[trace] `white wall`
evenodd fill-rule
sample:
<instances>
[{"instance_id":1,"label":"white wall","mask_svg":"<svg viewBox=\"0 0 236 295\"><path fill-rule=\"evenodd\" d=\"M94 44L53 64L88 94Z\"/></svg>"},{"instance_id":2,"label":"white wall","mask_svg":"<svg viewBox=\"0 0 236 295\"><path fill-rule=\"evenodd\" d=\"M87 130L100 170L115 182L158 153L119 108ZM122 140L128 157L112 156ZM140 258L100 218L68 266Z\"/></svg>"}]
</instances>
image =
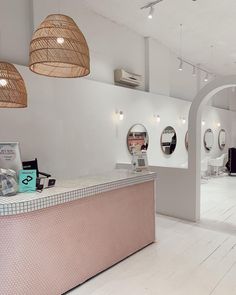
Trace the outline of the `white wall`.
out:
<instances>
[{"instance_id":1,"label":"white wall","mask_svg":"<svg viewBox=\"0 0 236 295\"><path fill-rule=\"evenodd\" d=\"M184 126L181 122L180 117L184 116L187 120L188 112L190 106L188 102L161 95L150 94L146 93L141 95L130 92L128 95L124 93L120 98L120 103L125 115L124 121L119 122L118 155L118 162L130 162L131 157L125 145L126 141L126 136L130 127L134 124L141 123L147 128L150 140L148 151L149 164L152 165L177 167L186 162L187 162L187 152L185 148L184 141L187 128L187 122ZM177 133L177 138L178 144L173 156L168 156L164 155L160 146L160 137L163 129L169 125L173 126ZM159 124L156 122L154 116L158 114L161 120Z\"/></svg>"},{"instance_id":2,"label":"white wall","mask_svg":"<svg viewBox=\"0 0 236 295\"><path fill-rule=\"evenodd\" d=\"M146 46L146 71L147 83L146 90L152 93L156 93L168 96L170 95L170 52L167 47L163 45L155 40L150 38L145 38Z\"/></svg>"},{"instance_id":3,"label":"white wall","mask_svg":"<svg viewBox=\"0 0 236 295\"><path fill-rule=\"evenodd\" d=\"M33 18L32 13L32 0L1 0L0 3L0 60L8 61L8 62L20 64L24 65L28 64L28 55L29 45L31 37L32 31Z\"/></svg>"},{"instance_id":4,"label":"white wall","mask_svg":"<svg viewBox=\"0 0 236 295\"><path fill-rule=\"evenodd\" d=\"M126 136L129 129L134 123L141 123L145 125L149 133L150 141L148 153L150 165L177 167L186 162L188 154L185 148L184 140L187 129L187 122L184 126L179 118L183 116L187 119L190 103L165 96L151 94L97 82L85 79L53 79L33 74L25 67L18 67L24 78L28 89L29 105L28 109L0 109L0 124L5 127L1 129L1 141L17 141L21 142L22 155L24 160L38 157L41 169L52 173L56 176L62 178L69 178L113 169L116 162L130 162L131 158L126 146ZM175 152L171 157L163 155L160 145L160 136L163 129L170 124L176 129L178 145ZM229 111L220 111L211 107L209 114L224 114L221 120L222 126L229 126L230 118ZM124 120L120 122L115 114L116 109L124 111ZM161 122L157 123L154 118L154 114L160 114Z\"/></svg>"},{"instance_id":5,"label":"white wall","mask_svg":"<svg viewBox=\"0 0 236 295\"><path fill-rule=\"evenodd\" d=\"M24 65L28 64L29 43L31 38L31 32L33 29L33 22L35 29L39 24L48 14L61 12L69 15L74 18L86 37L90 48L91 58L91 74L86 78L98 81L113 84L113 71L117 68L124 68L128 70L142 75L146 81L146 89L153 93L176 97L188 101L192 101L201 87L206 84L203 80L204 76L200 74L198 78L192 76L192 67L185 64L182 72L178 71L179 62L177 59L177 54L172 52L165 46L156 40L148 38L145 38L124 26L118 24L93 12L78 0L20 0L2 0L0 14L0 26L5 29L0 30L2 37L0 43L0 59ZM226 92L221 94L220 98L215 100L213 106L227 109L233 105L229 101L232 95ZM141 90L145 90L145 83L142 84ZM145 51L145 39L147 46Z\"/></svg>"},{"instance_id":6,"label":"white wall","mask_svg":"<svg viewBox=\"0 0 236 295\"><path fill-rule=\"evenodd\" d=\"M87 78L113 84L114 80L114 69L119 68L123 68L129 71L145 76L145 46L143 37L123 26L117 24L93 12L80 3L78 0L49 0L34 0L34 25L36 29L48 14L59 13L59 8L58 4L60 1L60 12L66 14L72 17L78 25L84 34L89 45L91 57L91 75ZM144 89L144 82L141 88Z\"/></svg>"},{"instance_id":7,"label":"white wall","mask_svg":"<svg viewBox=\"0 0 236 295\"><path fill-rule=\"evenodd\" d=\"M227 153L229 147L231 147L233 142L232 138L235 128L233 128L232 123L232 117L234 113L232 112L214 108L212 107L206 106L204 109L203 113L202 120L204 120L206 124L202 127L201 144L202 142L201 149L201 158L203 159L206 157L215 158L219 156L219 155L223 153ZM205 150L203 142L204 134L207 129L211 129L213 131L214 137L214 144L212 150L209 152ZM225 148L221 151L219 150L218 139L219 133L221 129L225 129L226 131L226 144ZM221 125L219 128L217 125L219 122Z\"/></svg>"},{"instance_id":8,"label":"white wall","mask_svg":"<svg viewBox=\"0 0 236 295\"><path fill-rule=\"evenodd\" d=\"M170 65L171 65L170 70L170 96L175 97L186 100L191 101L193 100L197 93L197 91L201 88L198 84L198 78L193 76L192 73L192 67L186 64L185 63L183 67L183 71L178 71L179 65L179 60L177 60L176 55L172 54L170 58L171 58Z\"/></svg>"},{"instance_id":9,"label":"white wall","mask_svg":"<svg viewBox=\"0 0 236 295\"><path fill-rule=\"evenodd\" d=\"M29 160L38 157L41 170L51 173L56 177L61 178L75 178L81 175L92 174L113 169L116 161L116 148L115 125L113 122L113 114L115 107L116 99L113 95L113 88L108 85L84 79L56 79L48 78L34 74L25 67L18 67L26 82L28 93L29 106L25 109L0 109L0 124L5 127L1 129L1 141L20 141L22 156L23 160Z\"/></svg>"}]
</instances>

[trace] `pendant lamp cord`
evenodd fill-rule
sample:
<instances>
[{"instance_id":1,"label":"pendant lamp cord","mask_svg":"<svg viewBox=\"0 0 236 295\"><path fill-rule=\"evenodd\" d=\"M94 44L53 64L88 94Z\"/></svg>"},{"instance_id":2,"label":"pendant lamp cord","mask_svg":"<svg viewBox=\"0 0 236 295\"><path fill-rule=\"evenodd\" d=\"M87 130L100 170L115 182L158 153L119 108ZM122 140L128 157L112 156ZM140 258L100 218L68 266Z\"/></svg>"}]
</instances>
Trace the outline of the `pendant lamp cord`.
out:
<instances>
[{"instance_id":1,"label":"pendant lamp cord","mask_svg":"<svg viewBox=\"0 0 236 295\"><path fill-rule=\"evenodd\" d=\"M61 13L61 0L58 0L58 9L60 15Z\"/></svg>"},{"instance_id":2,"label":"pendant lamp cord","mask_svg":"<svg viewBox=\"0 0 236 295\"><path fill-rule=\"evenodd\" d=\"M183 53L182 51L183 47L182 49L183 41L183 24L180 24L180 54L179 52L180 56L182 62L183 58Z\"/></svg>"},{"instance_id":3,"label":"pendant lamp cord","mask_svg":"<svg viewBox=\"0 0 236 295\"><path fill-rule=\"evenodd\" d=\"M212 65L212 63L214 58L214 54L213 49L214 51L214 45L209 46L211 47L211 48L210 52L211 50L210 55L211 53L210 59Z\"/></svg>"},{"instance_id":4,"label":"pendant lamp cord","mask_svg":"<svg viewBox=\"0 0 236 295\"><path fill-rule=\"evenodd\" d=\"M0 61L1 59L1 47L2 41L1 43L2 35L1 30L0 32Z\"/></svg>"}]
</instances>

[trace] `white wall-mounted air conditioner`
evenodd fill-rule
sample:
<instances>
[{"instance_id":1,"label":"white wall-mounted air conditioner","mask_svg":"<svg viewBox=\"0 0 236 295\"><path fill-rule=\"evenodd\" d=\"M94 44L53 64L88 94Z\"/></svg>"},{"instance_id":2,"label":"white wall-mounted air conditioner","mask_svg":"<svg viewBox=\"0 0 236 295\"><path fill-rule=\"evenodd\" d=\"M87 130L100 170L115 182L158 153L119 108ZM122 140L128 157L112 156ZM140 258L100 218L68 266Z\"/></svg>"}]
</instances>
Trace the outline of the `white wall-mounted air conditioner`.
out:
<instances>
[{"instance_id":1,"label":"white wall-mounted air conditioner","mask_svg":"<svg viewBox=\"0 0 236 295\"><path fill-rule=\"evenodd\" d=\"M127 85L133 87L137 87L142 85L142 77L143 76L132 73L130 73L122 69L117 69L114 71L114 75L115 83L123 85Z\"/></svg>"}]
</instances>

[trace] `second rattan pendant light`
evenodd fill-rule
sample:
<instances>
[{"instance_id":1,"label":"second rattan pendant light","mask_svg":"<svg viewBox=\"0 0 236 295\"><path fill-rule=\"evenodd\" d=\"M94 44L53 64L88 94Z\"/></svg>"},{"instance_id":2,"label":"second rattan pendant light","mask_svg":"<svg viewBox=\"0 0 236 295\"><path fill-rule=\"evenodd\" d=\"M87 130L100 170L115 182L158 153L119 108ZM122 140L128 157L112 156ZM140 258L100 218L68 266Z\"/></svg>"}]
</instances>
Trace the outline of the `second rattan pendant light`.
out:
<instances>
[{"instance_id":1,"label":"second rattan pendant light","mask_svg":"<svg viewBox=\"0 0 236 295\"><path fill-rule=\"evenodd\" d=\"M23 108L27 107L27 93L24 81L22 77L14 65L7 62L4 62L0 61L0 108Z\"/></svg>"},{"instance_id":2,"label":"second rattan pendant light","mask_svg":"<svg viewBox=\"0 0 236 295\"><path fill-rule=\"evenodd\" d=\"M73 19L68 16L60 14L53 14L46 17L39 27L34 33L30 46L30 56L29 67L34 73L52 77L62 77L66 78L81 77L88 75L90 72L90 64L89 49L85 37L76 24Z\"/></svg>"}]
</instances>

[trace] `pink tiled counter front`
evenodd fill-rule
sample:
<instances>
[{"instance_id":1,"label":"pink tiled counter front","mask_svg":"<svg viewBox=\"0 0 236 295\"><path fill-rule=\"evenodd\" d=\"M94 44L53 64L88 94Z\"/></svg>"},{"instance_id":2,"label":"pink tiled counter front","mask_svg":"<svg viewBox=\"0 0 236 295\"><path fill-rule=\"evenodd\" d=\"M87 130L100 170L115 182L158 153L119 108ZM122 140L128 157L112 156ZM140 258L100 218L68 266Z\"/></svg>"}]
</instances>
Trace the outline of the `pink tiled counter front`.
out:
<instances>
[{"instance_id":1,"label":"pink tiled counter front","mask_svg":"<svg viewBox=\"0 0 236 295\"><path fill-rule=\"evenodd\" d=\"M151 243L155 241L154 203L155 178L153 174L153 179L146 180L119 188L113 189L95 194L89 197L80 198L60 204L49 206L44 209L34 210L28 213L7 215L0 217L0 294L5 295L59 295L84 282L88 279L125 258L126 257Z\"/></svg>"}]
</instances>

